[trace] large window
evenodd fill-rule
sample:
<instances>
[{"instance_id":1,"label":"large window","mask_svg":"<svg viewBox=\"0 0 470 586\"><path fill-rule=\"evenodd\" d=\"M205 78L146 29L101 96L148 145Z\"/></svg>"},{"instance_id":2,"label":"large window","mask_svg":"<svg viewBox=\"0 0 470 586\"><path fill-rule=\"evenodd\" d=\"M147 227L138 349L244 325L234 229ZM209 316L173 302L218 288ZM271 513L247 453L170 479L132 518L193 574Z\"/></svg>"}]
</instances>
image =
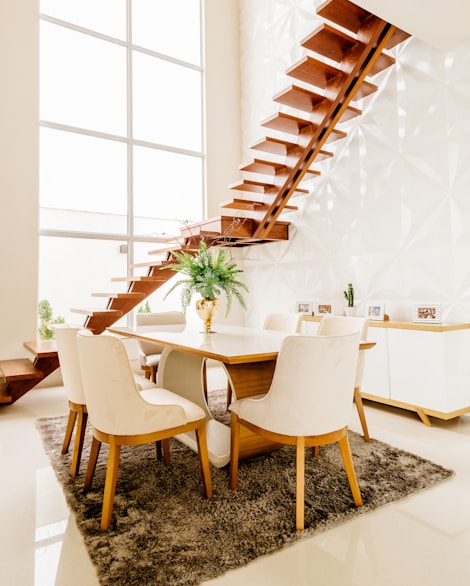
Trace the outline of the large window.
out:
<instances>
[{"instance_id":1,"label":"large window","mask_svg":"<svg viewBox=\"0 0 470 586\"><path fill-rule=\"evenodd\" d=\"M111 279L132 274L132 264L149 260L147 253L163 240L178 235L182 224L202 220L204 210L203 70L201 32L201 0L40 0L40 271L39 296L51 302L55 314L77 322L77 315L69 313L71 307L100 307L100 301L92 302L91 292L124 291L124 285L112 287Z\"/></svg>"}]
</instances>

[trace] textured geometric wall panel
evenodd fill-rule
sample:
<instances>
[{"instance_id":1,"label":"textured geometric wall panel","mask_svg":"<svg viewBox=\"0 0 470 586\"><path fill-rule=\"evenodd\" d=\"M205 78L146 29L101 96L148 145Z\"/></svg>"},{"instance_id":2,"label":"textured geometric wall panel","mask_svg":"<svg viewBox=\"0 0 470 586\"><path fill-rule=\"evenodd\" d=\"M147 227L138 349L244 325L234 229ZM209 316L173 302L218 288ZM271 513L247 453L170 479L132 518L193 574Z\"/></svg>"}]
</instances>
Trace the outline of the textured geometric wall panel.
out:
<instances>
[{"instance_id":1,"label":"textured geometric wall panel","mask_svg":"<svg viewBox=\"0 0 470 586\"><path fill-rule=\"evenodd\" d=\"M308 183L309 195L297 198L295 203L300 209L285 216L292 224L289 241L246 248L245 277L259 302L255 307L252 295L247 320L258 323L266 311L292 311L296 300L331 300L340 313L344 305L342 292L348 282L354 283L359 301L383 300L392 319L411 319L411 303L428 301L442 303L444 320L470 322L470 44L461 45L457 51L441 52L412 37L392 51L397 63L374 78L380 90L353 105L362 110L362 115L341 126L348 136L327 146L335 155L326 162L316 164L322 175ZM265 135L259 122L281 109L271 98L293 82L284 72L307 52L299 44L320 22L312 0L241 0L242 113L244 160L250 159L250 146Z\"/></svg>"}]
</instances>

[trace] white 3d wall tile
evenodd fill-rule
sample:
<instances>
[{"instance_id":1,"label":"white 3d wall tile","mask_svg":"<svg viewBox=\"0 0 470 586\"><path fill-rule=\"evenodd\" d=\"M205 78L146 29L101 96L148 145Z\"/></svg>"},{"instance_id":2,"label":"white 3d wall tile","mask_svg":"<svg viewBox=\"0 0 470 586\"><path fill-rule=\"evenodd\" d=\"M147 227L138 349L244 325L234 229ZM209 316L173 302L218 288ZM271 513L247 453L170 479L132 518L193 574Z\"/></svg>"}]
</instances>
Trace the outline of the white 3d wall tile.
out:
<instances>
[{"instance_id":1,"label":"white 3d wall tile","mask_svg":"<svg viewBox=\"0 0 470 586\"><path fill-rule=\"evenodd\" d=\"M449 322L470 321L470 47L467 43L451 53L440 52L412 37L393 51L397 64L373 79L381 89L356 105L363 111L362 116L342 126L349 136L333 144L334 158L319 164L321 176L308 184L311 193L296 202L300 209L285 217L292 222L290 241L245 248L245 277L255 295L249 297L247 321L257 322L266 311L281 310L292 311L297 299L333 299L342 308L342 292L348 282L354 283L359 301L383 300L392 319L411 319L412 302L430 300L442 303L443 319ZM271 97L291 83L284 71L306 53L299 43L320 23L311 0L241 0L242 123L243 127L244 161L250 158L249 147L264 135L260 122L278 110Z\"/></svg>"}]
</instances>

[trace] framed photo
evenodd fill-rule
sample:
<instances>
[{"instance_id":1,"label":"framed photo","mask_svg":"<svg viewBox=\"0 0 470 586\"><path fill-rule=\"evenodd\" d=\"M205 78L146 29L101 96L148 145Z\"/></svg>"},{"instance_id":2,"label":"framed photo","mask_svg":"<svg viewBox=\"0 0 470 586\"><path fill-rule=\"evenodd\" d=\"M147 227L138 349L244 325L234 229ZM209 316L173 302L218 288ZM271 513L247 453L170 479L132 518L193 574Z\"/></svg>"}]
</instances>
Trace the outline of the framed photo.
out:
<instances>
[{"instance_id":1,"label":"framed photo","mask_svg":"<svg viewBox=\"0 0 470 586\"><path fill-rule=\"evenodd\" d=\"M442 309L440 304L432 303L417 303L412 306L412 321L415 323L425 323L432 324L430 323L441 324L441 319Z\"/></svg>"},{"instance_id":2,"label":"framed photo","mask_svg":"<svg viewBox=\"0 0 470 586\"><path fill-rule=\"evenodd\" d=\"M366 316L369 320L382 321L384 320L384 314L385 316L384 308L384 304L381 302L368 302L366 306Z\"/></svg>"},{"instance_id":3,"label":"framed photo","mask_svg":"<svg viewBox=\"0 0 470 586\"><path fill-rule=\"evenodd\" d=\"M332 312L332 307L331 303L317 303L315 309L315 315L324 315L331 314Z\"/></svg>"},{"instance_id":4,"label":"framed photo","mask_svg":"<svg viewBox=\"0 0 470 586\"><path fill-rule=\"evenodd\" d=\"M296 301L295 310L298 314L299 313L307 315L312 315L313 308L313 304L312 301Z\"/></svg>"}]
</instances>

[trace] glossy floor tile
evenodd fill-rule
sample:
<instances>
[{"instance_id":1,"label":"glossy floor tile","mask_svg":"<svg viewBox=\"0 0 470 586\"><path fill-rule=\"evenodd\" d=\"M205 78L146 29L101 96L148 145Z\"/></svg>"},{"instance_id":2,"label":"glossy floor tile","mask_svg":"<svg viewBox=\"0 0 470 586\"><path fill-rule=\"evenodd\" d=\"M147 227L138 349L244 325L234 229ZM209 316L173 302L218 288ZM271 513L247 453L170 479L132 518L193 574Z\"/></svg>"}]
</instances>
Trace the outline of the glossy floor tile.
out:
<instances>
[{"instance_id":1,"label":"glossy floor tile","mask_svg":"<svg viewBox=\"0 0 470 586\"><path fill-rule=\"evenodd\" d=\"M259 559L245 567L208 582L212 585L235 586L246 583L262 586L346 586L463 586L470 583L470 416L447 422L433 420L433 427L426 427L415 414L366 403L366 412L371 436L421 455L455 470L455 476L430 489L359 517L337 528L307 539L276 554ZM68 510L60 487L43 449L35 424L37 418L68 413L62 387L32 391L13 405L0 408L0 468L1 472L0 525L0 586L94 586L99 584L74 520ZM361 431L354 409L351 429Z\"/></svg>"}]
</instances>

